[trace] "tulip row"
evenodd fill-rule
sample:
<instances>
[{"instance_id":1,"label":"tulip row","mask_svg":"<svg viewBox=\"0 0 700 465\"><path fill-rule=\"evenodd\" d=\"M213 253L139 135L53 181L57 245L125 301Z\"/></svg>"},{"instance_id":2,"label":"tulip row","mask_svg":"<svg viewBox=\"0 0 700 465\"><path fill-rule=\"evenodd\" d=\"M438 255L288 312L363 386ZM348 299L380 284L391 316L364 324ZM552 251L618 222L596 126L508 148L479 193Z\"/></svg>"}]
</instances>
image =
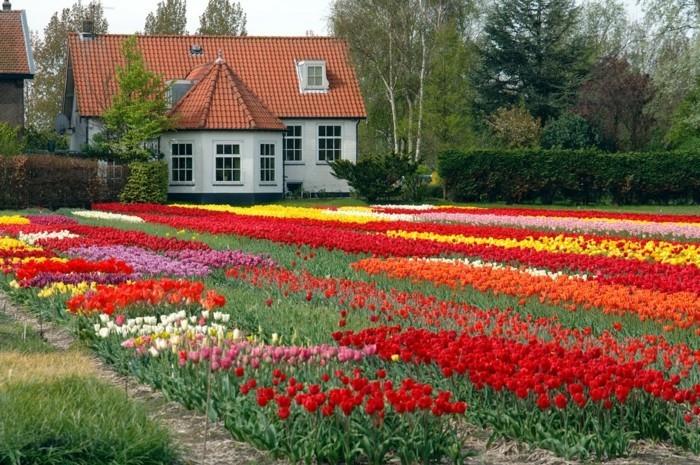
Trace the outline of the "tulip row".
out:
<instances>
[{"instance_id":1,"label":"tulip row","mask_svg":"<svg viewBox=\"0 0 700 465\"><path fill-rule=\"evenodd\" d=\"M518 269L493 267L477 267L463 261L448 261L396 258L383 259L369 258L354 263L353 268L372 274L385 274L396 279L424 280L455 288L471 287L481 292L492 292L521 298L522 303L529 298L538 298L540 302L558 305L573 311L582 308L587 310L597 308L608 314L634 313L642 320L651 319L666 323L669 329L674 327L687 328L700 326L700 295L693 292L679 292L669 293L581 279L573 276L538 276Z\"/></svg>"}]
</instances>

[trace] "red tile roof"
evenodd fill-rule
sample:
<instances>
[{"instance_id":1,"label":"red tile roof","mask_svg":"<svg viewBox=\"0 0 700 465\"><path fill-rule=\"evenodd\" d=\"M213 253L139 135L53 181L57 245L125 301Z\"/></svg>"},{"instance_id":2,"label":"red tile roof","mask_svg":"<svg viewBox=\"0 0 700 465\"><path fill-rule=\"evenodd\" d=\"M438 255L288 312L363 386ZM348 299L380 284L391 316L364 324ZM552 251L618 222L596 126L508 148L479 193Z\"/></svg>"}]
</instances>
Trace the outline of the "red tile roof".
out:
<instances>
[{"instance_id":1,"label":"red tile roof","mask_svg":"<svg viewBox=\"0 0 700 465\"><path fill-rule=\"evenodd\" d=\"M260 100L241 80L229 66L223 58L217 58L216 62L194 69L186 79L196 81L193 86L173 108L171 112L176 118L176 128L181 129L249 129L284 130L285 126Z\"/></svg>"},{"instance_id":2,"label":"red tile roof","mask_svg":"<svg viewBox=\"0 0 700 465\"><path fill-rule=\"evenodd\" d=\"M0 10L0 74L11 74L32 76L34 71L28 42L29 36L23 11L4 11Z\"/></svg>"},{"instance_id":3,"label":"red tile roof","mask_svg":"<svg viewBox=\"0 0 700 465\"><path fill-rule=\"evenodd\" d=\"M314 37L241 37L219 36L139 36L136 40L149 68L162 75L165 80L183 79L198 68L202 72L201 66L214 61L219 50L242 84L253 94L278 118L366 118L366 110L345 42L336 38ZM99 35L92 39L83 39L77 34L70 34L69 49L76 89L78 110L82 116L100 116L116 91L115 74L116 65L123 64L121 45L128 35ZM300 93L295 63L304 60L325 60L330 91L324 93ZM191 45L200 45L204 51L199 55L190 54Z\"/></svg>"}]
</instances>

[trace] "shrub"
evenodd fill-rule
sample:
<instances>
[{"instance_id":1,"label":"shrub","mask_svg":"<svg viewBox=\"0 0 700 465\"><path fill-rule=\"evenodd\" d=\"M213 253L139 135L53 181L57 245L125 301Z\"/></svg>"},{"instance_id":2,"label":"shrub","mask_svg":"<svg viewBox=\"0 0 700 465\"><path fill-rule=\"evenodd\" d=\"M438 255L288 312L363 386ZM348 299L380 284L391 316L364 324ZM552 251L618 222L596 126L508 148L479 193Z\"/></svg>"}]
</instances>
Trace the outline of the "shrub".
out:
<instances>
[{"instance_id":1,"label":"shrub","mask_svg":"<svg viewBox=\"0 0 700 465\"><path fill-rule=\"evenodd\" d=\"M568 113L555 120L548 123L543 129L541 141L541 146L546 149L554 148L575 150L595 147L598 143L598 138L595 132L584 118L576 114Z\"/></svg>"},{"instance_id":2,"label":"shrub","mask_svg":"<svg viewBox=\"0 0 700 465\"><path fill-rule=\"evenodd\" d=\"M611 201L618 204L661 203L700 203L700 153L695 152L625 153L605 153L592 150L560 150L522 150L508 151L486 150L463 152L445 152L440 157L439 170L451 198L465 201L550 202L557 201L587 203Z\"/></svg>"},{"instance_id":3,"label":"shrub","mask_svg":"<svg viewBox=\"0 0 700 465\"><path fill-rule=\"evenodd\" d=\"M488 123L498 146L508 149L520 148L537 147L539 144L541 132L541 124L539 119L535 119L523 106L515 106L508 108L499 108L489 119Z\"/></svg>"},{"instance_id":4,"label":"shrub","mask_svg":"<svg viewBox=\"0 0 700 465\"><path fill-rule=\"evenodd\" d=\"M60 135L53 130L41 129L32 126L26 127L24 138L27 151L32 152L44 151L53 152L56 150L67 150L69 147L68 141L66 136Z\"/></svg>"},{"instance_id":5,"label":"shrub","mask_svg":"<svg viewBox=\"0 0 700 465\"><path fill-rule=\"evenodd\" d=\"M98 161L53 155L24 155L9 157L0 157L0 208L16 208L39 207L51 208L70 207L85 207L94 202L116 200L115 189L121 187L125 174L118 172L110 174L98 170Z\"/></svg>"},{"instance_id":6,"label":"shrub","mask_svg":"<svg viewBox=\"0 0 700 465\"><path fill-rule=\"evenodd\" d=\"M11 156L21 154L24 150L24 144L19 135L19 127L14 127L6 123L0 123L0 156Z\"/></svg>"},{"instance_id":7,"label":"shrub","mask_svg":"<svg viewBox=\"0 0 700 465\"><path fill-rule=\"evenodd\" d=\"M134 162L129 165L129 174L127 182L120 196L120 201L128 203L164 203L167 201L168 179L167 163L163 161L155 161L153 162Z\"/></svg>"},{"instance_id":8,"label":"shrub","mask_svg":"<svg viewBox=\"0 0 700 465\"><path fill-rule=\"evenodd\" d=\"M418 186L414 179L417 175L418 163L414 162L408 155L391 155L369 156L364 158L354 164L348 160L337 160L331 163L332 174L337 178L346 180L351 187L355 190L360 197L365 198L369 203L382 199L386 200L399 195L404 191L408 195L413 195Z\"/></svg>"},{"instance_id":9,"label":"shrub","mask_svg":"<svg viewBox=\"0 0 700 465\"><path fill-rule=\"evenodd\" d=\"M149 419L141 406L126 401L122 391L98 381L75 377L70 377L51 382L23 383L0 387L0 463L5 464L29 463L39 465L90 463L151 464L151 465L180 463L179 457L167 432Z\"/></svg>"}]
</instances>

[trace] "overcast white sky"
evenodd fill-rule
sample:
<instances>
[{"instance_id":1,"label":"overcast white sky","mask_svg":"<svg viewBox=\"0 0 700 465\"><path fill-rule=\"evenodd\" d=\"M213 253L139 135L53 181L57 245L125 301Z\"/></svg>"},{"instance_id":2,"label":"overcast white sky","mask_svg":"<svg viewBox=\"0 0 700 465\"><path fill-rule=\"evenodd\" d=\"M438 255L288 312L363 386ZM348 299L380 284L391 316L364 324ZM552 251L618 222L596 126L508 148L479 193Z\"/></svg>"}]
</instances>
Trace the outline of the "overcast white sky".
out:
<instances>
[{"instance_id":1,"label":"overcast white sky","mask_svg":"<svg viewBox=\"0 0 700 465\"><path fill-rule=\"evenodd\" d=\"M318 35L327 35L327 21L331 0L239 0L248 17L247 31L249 35L304 35L309 29ZM146 15L155 10L158 0L102 0L109 25L110 33L131 33L142 30ZM58 10L72 5L75 0L11 0L13 9L26 9L30 28L41 33L53 13ZM198 19L205 7L207 0L187 0L188 31L192 33L196 31L199 23ZM638 0L625 0L631 15L638 17L640 9L636 4Z\"/></svg>"}]
</instances>

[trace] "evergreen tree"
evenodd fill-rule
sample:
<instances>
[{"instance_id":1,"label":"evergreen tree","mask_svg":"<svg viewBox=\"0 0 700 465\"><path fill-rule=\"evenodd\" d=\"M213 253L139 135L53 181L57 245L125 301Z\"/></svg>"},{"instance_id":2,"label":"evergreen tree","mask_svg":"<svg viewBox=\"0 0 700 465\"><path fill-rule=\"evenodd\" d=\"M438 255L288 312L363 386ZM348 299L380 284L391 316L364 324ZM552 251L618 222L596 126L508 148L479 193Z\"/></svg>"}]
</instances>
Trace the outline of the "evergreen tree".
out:
<instances>
[{"instance_id":1,"label":"evergreen tree","mask_svg":"<svg viewBox=\"0 0 700 465\"><path fill-rule=\"evenodd\" d=\"M43 39L36 34L32 35L32 42L35 62L37 70L33 80L29 81L26 100L28 125L32 126L40 130L53 129L56 116L62 111L63 97L65 87L67 56L66 46L69 32L80 32L86 19L92 21L95 33L102 34L107 32L108 24L104 16L104 12L99 2L92 2L86 5L76 3L71 6L53 14L44 30Z\"/></svg>"},{"instance_id":2,"label":"evergreen tree","mask_svg":"<svg viewBox=\"0 0 700 465\"><path fill-rule=\"evenodd\" d=\"M464 149L474 145L475 134L473 130L472 109L474 90L469 78L469 72L476 60L474 48L460 33L456 24L452 23L442 28L436 35L433 56L429 67L430 73L427 80L425 98L426 159L443 151L454 149Z\"/></svg>"},{"instance_id":3,"label":"evergreen tree","mask_svg":"<svg viewBox=\"0 0 700 465\"><path fill-rule=\"evenodd\" d=\"M247 34L246 29L247 20L246 15L239 2L233 2L230 0L209 0L206 8L204 12L200 17L200 26L197 34L208 35L222 35L243 36Z\"/></svg>"},{"instance_id":4,"label":"evergreen tree","mask_svg":"<svg viewBox=\"0 0 700 465\"><path fill-rule=\"evenodd\" d=\"M590 53L585 39L576 34L580 13L573 0L498 0L486 20L483 42L480 51L482 65L475 77L479 95L479 107L488 114L500 107L510 106L522 101L530 113L544 122L556 117L573 102L575 92L589 65Z\"/></svg>"},{"instance_id":5,"label":"evergreen tree","mask_svg":"<svg viewBox=\"0 0 700 465\"><path fill-rule=\"evenodd\" d=\"M107 149L113 154L126 161L147 161L154 155L145 144L172 126L172 121L167 114L166 89L161 76L147 69L143 57L138 48L136 36L131 36L123 43L122 52L125 58L125 65L117 68L116 76L118 89L110 107L103 113L104 131L101 135Z\"/></svg>"},{"instance_id":6,"label":"evergreen tree","mask_svg":"<svg viewBox=\"0 0 700 465\"><path fill-rule=\"evenodd\" d=\"M152 12L147 15L144 29L144 33L150 35L156 35L160 34L167 35L183 35L187 34L186 27L187 22L186 13L186 0L165 0L158 3L157 8L155 13Z\"/></svg>"}]
</instances>

